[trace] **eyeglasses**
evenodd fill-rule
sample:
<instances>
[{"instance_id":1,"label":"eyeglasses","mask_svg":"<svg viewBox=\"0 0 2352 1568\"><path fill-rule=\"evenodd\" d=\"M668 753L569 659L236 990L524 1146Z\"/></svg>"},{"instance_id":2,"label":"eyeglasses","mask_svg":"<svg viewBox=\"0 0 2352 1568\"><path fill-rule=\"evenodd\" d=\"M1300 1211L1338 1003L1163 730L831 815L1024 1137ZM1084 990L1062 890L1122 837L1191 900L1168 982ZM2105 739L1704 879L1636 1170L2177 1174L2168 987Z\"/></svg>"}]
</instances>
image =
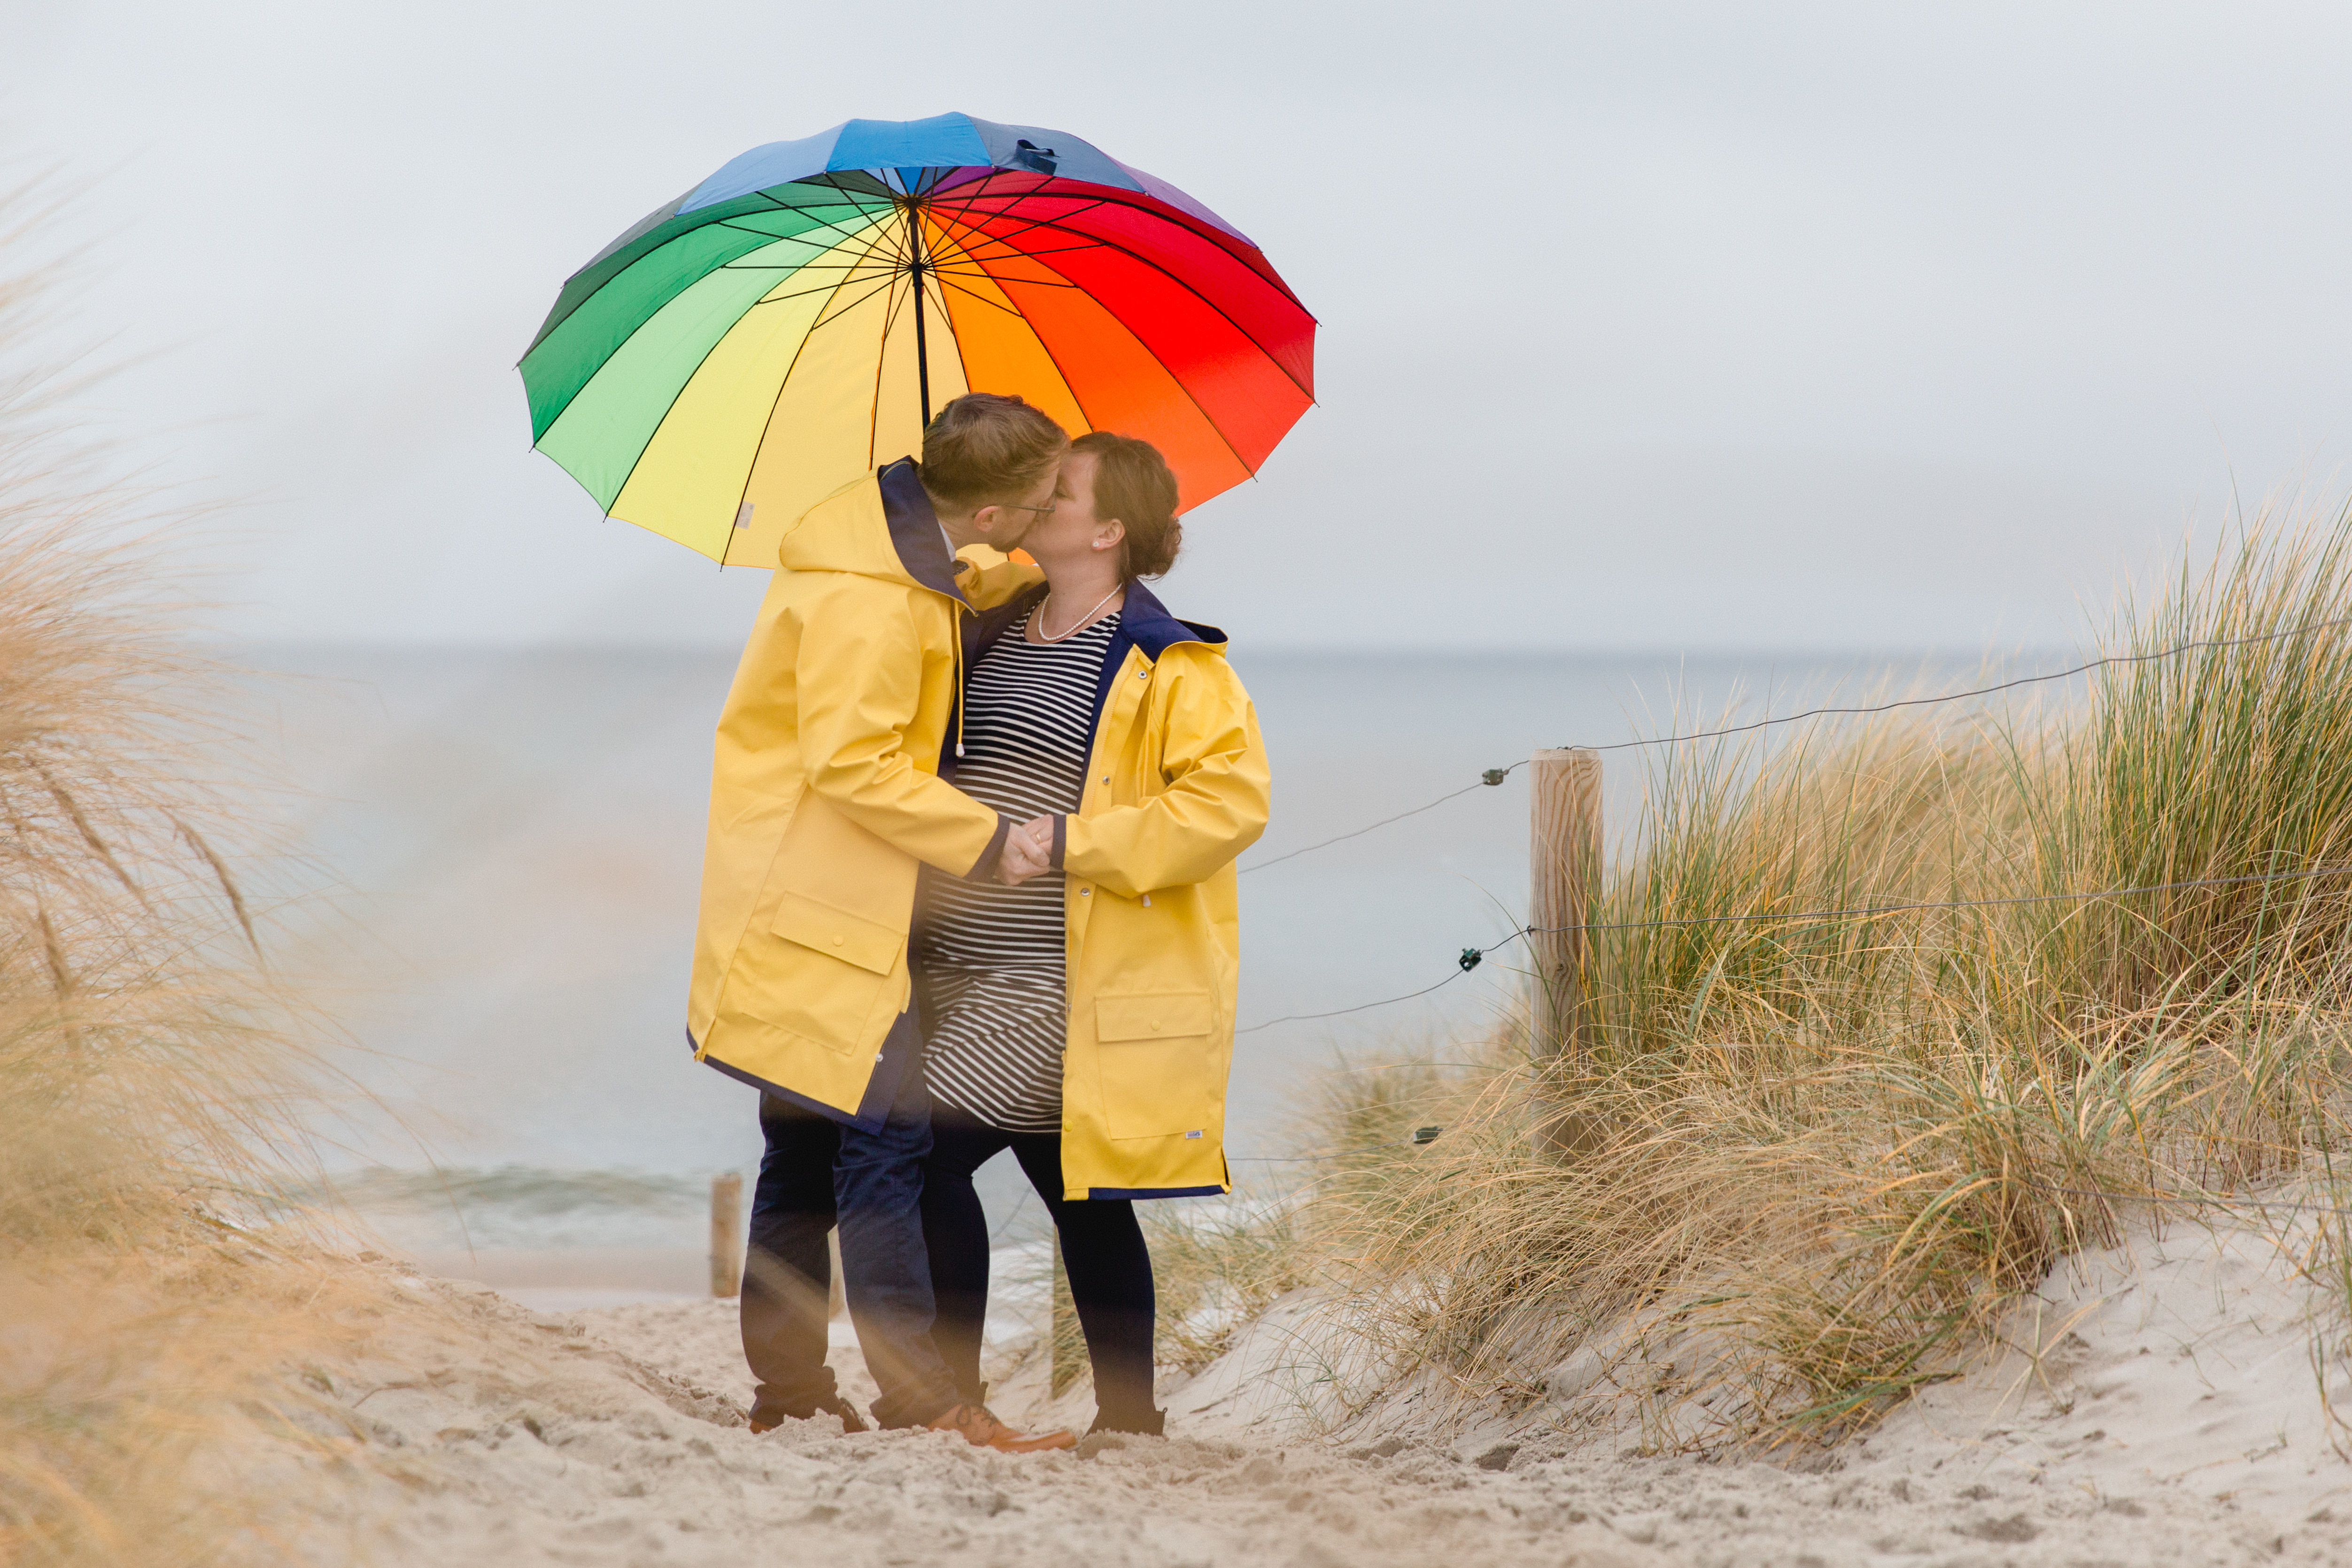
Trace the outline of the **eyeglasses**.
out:
<instances>
[{"instance_id":1,"label":"eyeglasses","mask_svg":"<svg viewBox=\"0 0 2352 1568\"><path fill-rule=\"evenodd\" d=\"M1018 510L1044 516L1051 515L1056 508L1057 503L1049 502L1043 506L1029 506L1019 504L1000 504L1000 510Z\"/></svg>"}]
</instances>

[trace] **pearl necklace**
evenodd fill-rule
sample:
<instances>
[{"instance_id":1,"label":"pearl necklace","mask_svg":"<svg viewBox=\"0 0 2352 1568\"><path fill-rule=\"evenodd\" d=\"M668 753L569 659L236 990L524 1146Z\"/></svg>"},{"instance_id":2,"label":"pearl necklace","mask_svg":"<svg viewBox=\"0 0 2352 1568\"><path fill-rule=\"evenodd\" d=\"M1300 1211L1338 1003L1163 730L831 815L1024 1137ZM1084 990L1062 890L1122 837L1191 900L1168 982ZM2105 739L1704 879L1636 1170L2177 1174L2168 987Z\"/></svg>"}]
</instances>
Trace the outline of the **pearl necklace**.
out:
<instances>
[{"instance_id":1,"label":"pearl necklace","mask_svg":"<svg viewBox=\"0 0 2352 1568\"><path fill-rule=\"evenodd\" d=\"M1048 632L1045 628L1045 611L1053 599L1050 589L1046 600L1041 602L1036 612L1036 629L1041 643L1048 644L1056 643L1077 634L1110 600L1123 591L1125 584L1121 583L1116 587L1093 607L1083 614L1067 631L1058 635Z\"/></svg>"}]
</instances>

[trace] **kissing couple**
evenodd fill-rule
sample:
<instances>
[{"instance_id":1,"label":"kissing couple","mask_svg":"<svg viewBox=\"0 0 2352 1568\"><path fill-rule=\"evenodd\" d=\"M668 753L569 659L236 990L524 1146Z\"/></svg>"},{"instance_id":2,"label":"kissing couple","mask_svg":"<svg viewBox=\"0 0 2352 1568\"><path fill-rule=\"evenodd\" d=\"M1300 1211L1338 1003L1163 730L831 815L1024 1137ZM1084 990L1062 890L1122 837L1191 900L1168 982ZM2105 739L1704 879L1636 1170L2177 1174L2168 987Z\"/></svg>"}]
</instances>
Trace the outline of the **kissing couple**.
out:
<instances>
[{"instance_id":1,"label":"kissing couple","mask_svg":"<svg viewBox=\"0 0 2352 1568\"><path fill-rule=\"evenodd\" d=\"M1230 1192L1223 1137L1239 962L1235 861L1267 824L1270 779L1254 709L1216 629L1176 620L1142 580L1168 571L1182 542L1176 476L1149 443L1101 431L1076 438L1018 397L967 393L929 421L921 448L829 496L790 528L719 724L688 1029L697 1060L757 1090L763 1143L740 1304L743 1349L757 1381L752 1429L826 1414L863 1429L826 1363L831 1232L838 1226L845 1304L879 1395L869 1413L879 1427L953 1430L975 1445L1020 1453L1072 1447L1072 1432L1019 1433L989 1411L980 1374L991 1249L973 1173L1009 1148L1052 1216L1093 1370L1097 1430L1157 1434L1154 1276L1134 1202Z\"/></svg>"}]
</instances>

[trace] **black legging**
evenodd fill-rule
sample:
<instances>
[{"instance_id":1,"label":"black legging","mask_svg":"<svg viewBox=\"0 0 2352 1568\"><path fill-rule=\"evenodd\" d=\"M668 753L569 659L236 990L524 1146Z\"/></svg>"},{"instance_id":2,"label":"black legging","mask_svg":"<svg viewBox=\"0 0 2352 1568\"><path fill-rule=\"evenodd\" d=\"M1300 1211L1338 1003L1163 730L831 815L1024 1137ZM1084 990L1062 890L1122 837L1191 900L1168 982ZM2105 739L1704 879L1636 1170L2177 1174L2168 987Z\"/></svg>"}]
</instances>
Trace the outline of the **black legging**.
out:
<instances>
[{"instance_id":1,"label":"black legging","mask_svg":"<svg viewBox=\"0 0 2352 1568\"><path fill-rule=\"evenodd\" d=\"M940 1106L933 1114L933 1149L925 1168L922 1213L936 1304L933 1342L956 1379L961 1397L977 1401L981 1395L980 1364L990 1270L990 1231L971 1178L981 1164L1010 1146L1057 1227L1075 1306L1087 1339L1099 1410L1097 1429L1156 1432L1160 1428L1152 1398L1155 1301L1150 1258L1129 1200L1065 1201L1058 1133L1014 1133L982 1125L965 1113Z\"/></svg>"}]
</instances>

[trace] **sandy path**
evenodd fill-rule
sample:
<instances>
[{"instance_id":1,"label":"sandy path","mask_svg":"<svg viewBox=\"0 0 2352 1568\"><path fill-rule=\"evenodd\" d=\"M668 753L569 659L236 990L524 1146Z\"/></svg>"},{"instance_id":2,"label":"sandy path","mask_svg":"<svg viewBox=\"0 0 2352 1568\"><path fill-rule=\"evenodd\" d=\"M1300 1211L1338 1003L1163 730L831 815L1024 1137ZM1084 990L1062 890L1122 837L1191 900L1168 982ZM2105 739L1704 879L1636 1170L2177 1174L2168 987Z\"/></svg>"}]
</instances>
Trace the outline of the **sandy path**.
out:
<instances>
[{"instance_id":1,"label":"sandy path","mask_svg":"<svg viewBox=\"0 0 2352 1568\"><path fill-rule=\"evenodd\" d=\"M2045 1289L2048 1351L2029 1378L2002 1366L1938 1390L1821 1472L1568 1451L1541 1412L1442 1442L1402 1437L1358 1448L1303 1439L1276 1359L1245 1347L1174 1401L1191 1435L1023 1459L985 1453L936 1434L843 1434L827 1419L754 1437L740 1422L747 1388L729 1303L692 1301L545 1316L478 1288L405 1281L421 1312L396 1315L366 1361L331 1370L331 1401L347 1412L372 1463L338 1465L305 1502L367 1539L371 1560L398 1564L927 1563L1118 1565L1744 1565L2344 1563L2352 1557L2352 1473L2328 1449L2290 1285L2246 1240L2192 1236L2091 1260Z\"/></svg>"},{"instance_id":2,"label":"sandy path","mask_svg":"<svg viewBox=\"0 0 2352 1568\"><path fill-rule=\"evenodd\" d=\"M404 1289L448 1309L432 1329L404 1321L377 1342L374 1357L334 1374L332 1396L349 1411L375 1464L338 1468L341 1484L312 1499L366 1536L373 1560L397 1563L593 1564L795 1563L1087 1565L1425 1563L1435 1542L1455 1542L1461 1563L1610 1568L1665 1562L1585 1515L1575 1496L1436 1456L1358 1461L1297 1446L1186 1439L1088 1446L1087 1453L1016 1458L974 1449L943 1434L842 1433L832 1419L791 1424L755 1438L737 1413L747 1392L729 1303L692 1301L546 1317L479 1289L417 1281Z\"/></svg>"}]
</instances>

